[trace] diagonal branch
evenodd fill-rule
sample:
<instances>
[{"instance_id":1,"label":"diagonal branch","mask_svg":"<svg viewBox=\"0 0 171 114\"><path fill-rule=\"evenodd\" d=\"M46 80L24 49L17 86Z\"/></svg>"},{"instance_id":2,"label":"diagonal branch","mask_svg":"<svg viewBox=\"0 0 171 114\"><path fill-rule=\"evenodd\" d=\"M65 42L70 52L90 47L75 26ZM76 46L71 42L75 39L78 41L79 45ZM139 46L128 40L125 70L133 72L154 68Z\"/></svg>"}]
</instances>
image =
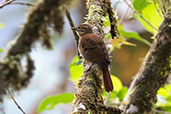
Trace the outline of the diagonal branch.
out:
<instances>
[{"instance_id":1,"label":"diagonal branch","mask_svg":"<svg viewBox=\"0 0 171 114\"><path fill-rule=\"evenodd\" d=\"M7 51L7 55L0 62L0 83L1 81L0 85L0 101L2 101L2 96L6 94L4 90L10 88L13 90L19 90L25 87L29 84L29 82L33 75L34 65L34 64L33 60L29 57L29 53L31 50L34 43L40 40L42 41L42 46L47 47L45 48L51 49L52 47L50 34L49 30L49 26L53 25L53 29L59 33L62 33L64 21L63 18L63 12L61 8L64 5L70 5L71 0L42 0L33 6L28 16L27 21L26 25L25 23L22 29L18 34L16 38L16 40ZM26 63L27 61L26 71L21 64L21 60L24 56L25 57L27 58ZM6 0L2 3L9 4L16 0Z\"/></svg>"},{"instance_id":2,"label":"diagonal branch","mask_svg":"<svg viewBox=\"0 0 171 114\"><path fill-rule=\"evenodd\" d=\"M171 27L168 26L171 25L171 13L166 11L169 11L167 10L163 10L167 12L163 12L165 15L164 19L161 25L160 26L154 42L153 45L147 55L144 63L137 74L136 77L131 85L132 88L130 89L134 92L129 96L129 102L126 108L126 110L125 112L129 114L137 114L150 113L152 109L152 105L156 102L156 95L159 88L163 86L167 81L167 79L169 75L171 72L171 65L170 67L171 61ZM165 4L164 1L161 0L162 3ZM128 96L127 96L125 100L128 100ZM171 4L167 4L170 5L166 8L169 8Z\"/></svg>"},{"instance_id":3,"label":"diagonal branch","mask_svg":"<svg viewBox=\"0 0 171 114\"><path fill-rule=\"evenodd\" d=\"M74 23L73 22L70 14L66 8L65 7L65 12L70 25L70 27L74 27ZM79 37L76 32L77 31L72 30L72 32L73 32L76 43L76 44L78 48ZM79 51L77 49L78 57L81 58L80 55Z\"/></svg>"},{"instance_id":4,"label":"diagonal branch","mask_svg":"<svg viewBox=\"0 0 171 114\"><path fill-rule=\"evenodd\" d=\"M73 22L70 14L66 8L65 11L65 12L70 25L70 27L74 27L75 26ZM73 33L77 44L77 48L78 46L79 36L77 34L73 29L72 31Z\"/></svg>"},{"instance_id":5,"label":"diagonal branch","mask_svg":"<svg viewBox=\"0 0 171 114\"><path fill-rule=\"evenodd\" d=\"M17 102L13 96L12 96L11 92L7 89L6 90L8 94L11 98L20 111L24 114L26 114L19 104Z\"/></svg>"},{"instance_id":6,"label":"diagonal branch","mask_svg":"<svg viewBox=\"0 0 171 114\"><path fill-rule=\"evenodd\" d=\"M73 109L72 113L75 114L88 114L86 113L95 114L99 114L103 113L112 114L119 114L123 111L121 109L114 107L104 105L103 99L102 96L102 81L101 72L99 68L96 64L90 67L92 68L88 70L85 69L90 66L89 65L86 61L84 64L84 71L82 76L78 83L77 88L78 89L75 95L76 98L75 99L73 103ZM103 16L106 16L108 13L108 8L109 8L111 4L109 6L110 1L102 0L87 0L87 5L88 13L86 19L88 20L84 23L87 23L91 25L94 32L103 38L104 38L103 25ZM115 15L111 15L113 19L114 16Z\"/></svg>"},{"instance_id":7,"label":"diagonal branch","mask_svg":"<svg viewBox=\"0 0 171 114\"><path fill-rule=\"evenodd\" d=\"M3 7L10 4L16 0L5 0L1 3L0 4L0 8L4 8Z\"/></svg>"},{"instance_id":8,"label":"diagonal branch","mask_svg":"<svg viewBox=\"0 0 171 114\"><path fill-rule=\"evenodd\" d=\"M18 1L14 0L5 0L1 3L0 4L0 8L3 8L5 6L14 4L18 5L16 4L20 5L33 6L33 4L25 2Z\"/></svg>"}]
</instances>

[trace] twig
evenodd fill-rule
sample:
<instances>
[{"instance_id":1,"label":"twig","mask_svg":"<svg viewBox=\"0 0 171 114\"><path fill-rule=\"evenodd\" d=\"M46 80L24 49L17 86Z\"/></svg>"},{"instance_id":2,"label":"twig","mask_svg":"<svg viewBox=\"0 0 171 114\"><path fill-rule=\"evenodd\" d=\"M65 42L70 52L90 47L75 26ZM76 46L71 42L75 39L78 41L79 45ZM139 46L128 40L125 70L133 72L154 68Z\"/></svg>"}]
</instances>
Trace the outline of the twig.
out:
<instances>
[{"instance_id":1,"label":"twig","mask_svg":"<svg viewBox=\"0 0 171 114\"><path fill-rule=\"evenodd\" d=\"M31 3L25 2L21 2L15 1L17 2L12 2L11 4L18 5L22 5L31 6L35 6Z\"/></svg>"},{"instance_id":2,"label":"twig","mask_svg":"<svg viewBox=\"0 0 171 114\"><path fill-rule=\"evenodd\" d=\"M110 97L110 93L111 92L107 93L107 96L104 102L105 105L108 101Z\"/></svg>"},{"instance_id":3,"label":"twig","mask_svg":"<svg viewBox=\"0 0 171 114\"><path fill-rule=\"evenodd\" d=\"M158 29L155 27L147 20L138 12L135 10L134 9L126 0L122 0L136 13L139 17L140 15L140 19L141 18L150 26L157 31Z\"/></svg>"},{"instance_id":4,"label":"twig","mask_svg":"<svg viewBox=\"0 0 171 114\"><path fill-rule=\"evenodd\" d=\"M129 10L129 7L127 7L126 11L124 13L118 23L118 25L122 23L123 20L127 14Z\"/></svg>"},{"instance_id":5,"label":"twig","mask_svg":"<svg viewBox=\"0 0 171 114\"><path fill-rule=\"evenodd\" d=\"M6 0L1 3L0 4L0 8L2 8L7 5L20 5L33 6L33 4L24 2L20 2L13 0Z\"/></svg>"},{"instance_id":6,"label":"twig","mask_svg":"<svg viewBox=\"0 0 171 114\"><path fill-rule=\"evenodd\" d=\"M19 105L16 101L14 97L13 97L11 93L7 88L6 90L8 94L11 98L12 100L18 108L23 114L26 114L22 108L21 109L21 105L20 107Z\"/></svg>"},{"instance_id":7,"label":"twig","mask_svg":"<svg viewBox=\"0 0 171 114\"><path fill-rule=\"evenodd\" d=\"M70 14L66 8L64 7L67 18L71 27L74 27L74 24ZM78 47L79 36L77 34L73 29L72 31L74 35L74 37L76 41L77 47ZM77 51L79 59L80 58L80 54L78 50Z\"/></svg>"},{"instance_id":8,"label":"twig","mask_svg":"<svg viewBox=\"0 0 171 114\"><path fill-rule=\"evenodd\" d=\"M163 17L160 12L160 11L157 7L156 2L157 1L153 0L154 5L160 17L163 18Z\"/></svg>"},{"instance_id":9,"label":"twig","mask_svg":"<svg viewBox=\"0 0 171 114\"><path fill-rule=\"evenodd\" d=\"M66 8L65 9L66 15L68 20L71 27L74 27L74 23L73 22L70 14ZM72 29L76 42L77 42L77 47L78 45L79 37L75 31L73 30Z\"/></svg>"},{"instance_id":10,"label":"twig","mask_svg":"<svg viewBox=\"0 0 171 114\"><path fill-rule=\"evenodd\" d=\"M0 4L0 8L4 8L3 7L10 4L16 0L6 0L1 3Z\"/></svg>"}]
</instances>

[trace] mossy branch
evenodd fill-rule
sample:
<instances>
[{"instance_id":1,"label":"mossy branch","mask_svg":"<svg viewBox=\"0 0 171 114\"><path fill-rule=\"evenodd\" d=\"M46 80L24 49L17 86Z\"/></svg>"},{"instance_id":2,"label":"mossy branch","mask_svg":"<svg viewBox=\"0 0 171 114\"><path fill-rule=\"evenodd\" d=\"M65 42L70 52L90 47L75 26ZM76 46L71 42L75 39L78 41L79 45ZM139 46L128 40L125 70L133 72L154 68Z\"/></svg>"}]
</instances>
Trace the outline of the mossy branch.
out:
<instances>
[{"instance_id":1,"label":"mossy branch","mask_svg":"<svg viewBox=\"0 0 171 114\"><path fill-rule=\"evenodd\" d=\"M167 79L169 75L171 72L171 65L170 67L171 61L171 27L168 25L171 25L171 13L167 11L169 10L167 9L163 10L162 10L164 15L164 19L161 25L160 26L154 42L153 45L147 55L143 65L137 75L135 80L133 81L135 82L133 86L133 92L130 96L129 98L129 102L126 108L126 111L124 111L128 114L139 114L150 113L152 109L152 106L155 102L156 104L156 95L159 88L164 86L164 85L167 81ZM169 8L171 6L171 2L169 5L168 3L168 7L166 6L165 8ZM166 5L163 0L161 0L161 3Z\"/></svg>"},{"instance_id":2,"label":"mossy branch","mask_svg":"<svg viewBox=\"0 0 171 114\"><path fill-rule=\"evenodd\" d=\"M86 69L90 67L88 63L86 61L84 64L84 71L82 76L78 83L77 88L78 89L75 95L76 98L75 99L73 103L73 109L72 114L88 114L86 113L95 114L105 113L110 114L119 114L123 111L121 109L104 105L102 95L102 80L101 71L97 65L96 64L94 65L88 70ZM87 23L91 25L93 29L93 33L94 32L103 38L104 38L103 25L104 27L103 20L104 16L109 15L108 12L108 8L109 8L111 4L109 6L110 1L106 2L106 0L87 0L87 5L88 13L86 19L88 20L84 23ZM114 17L112 14L112 18Z\"/></svg>"},{"instance_id":3,"label":"mossy branch","mask_svg":"<svg viewBox=\"0 0 171 114\"><path fill-rule=\"evenodd\" d=\"M33 6L33 8L28 16L27 21L18 35L15 42L14 42L9 50L7 50L7 54L5 58L3 58L0 62L0 100L2 100L1 95L2 97L5 93L5 89L12 88L12 90L19 90L24 87L27 86L33 74L34 67L34 63L32 59L30 58L29 54L30 50L31 52L32 46L36 41L41 40L42 42L42 46L47 47L45 48L51 49L52 47L50 35L48 28L49 27L53 27L58 33L62 33L63 25L64 24L63 19L62 13L63 13L62 9L63 5L68 5L72 1L70 0L41 0L43 1L39 2ZM26 69L25 71L23 67L21 64L21 59L24 57L28 58L27 59L27 64Z\"/></svg>"}]
</instances>

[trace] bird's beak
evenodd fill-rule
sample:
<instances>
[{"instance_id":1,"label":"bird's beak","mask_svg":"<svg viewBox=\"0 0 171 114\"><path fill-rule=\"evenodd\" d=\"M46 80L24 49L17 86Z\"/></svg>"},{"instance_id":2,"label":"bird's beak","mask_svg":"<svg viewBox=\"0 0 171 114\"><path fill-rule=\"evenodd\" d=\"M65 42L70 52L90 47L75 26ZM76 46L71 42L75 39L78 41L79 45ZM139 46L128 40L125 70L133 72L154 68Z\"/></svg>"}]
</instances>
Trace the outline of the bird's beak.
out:
<instances>
[{"instance_id":1,"label":"bird's beak","mask_svg":"<svg viewBox=\"0 0 171 114\"><path fill-rule=\"evenodd\" d=\"M71 30L77 31L79 29L76 27L71 27Z\"/></svg>"}]
</instances>

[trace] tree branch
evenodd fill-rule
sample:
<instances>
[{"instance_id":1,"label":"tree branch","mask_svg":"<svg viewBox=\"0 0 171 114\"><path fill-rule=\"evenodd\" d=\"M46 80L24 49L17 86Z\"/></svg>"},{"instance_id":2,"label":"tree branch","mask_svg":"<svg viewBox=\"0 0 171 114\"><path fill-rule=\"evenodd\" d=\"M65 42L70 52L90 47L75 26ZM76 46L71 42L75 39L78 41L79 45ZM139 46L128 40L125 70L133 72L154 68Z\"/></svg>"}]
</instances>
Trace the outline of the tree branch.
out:
<instances>
[{"instance_id":1,"label":"tree branch","mask_svg":"<svg viewBox=\"0 0 171 114\"><path fill-rule=\"evenodd\" d=\"M63 19L63 13L62 9L63 5L70 5L71 0L41 0L43 1L36 3L28 16L27 21L27 22L22 29L18 34L18 35L15 42L14 42L9 50L7 50L7 54L5 58L2 58L4 59L0 61L0 81L3 83L0 83L0 101L1 99L2 101L1 96L5 94L5 89L11 88L14 90L19 90L24 87L28 85L29 81L32 77L34 68L34 64L33 60L29 57L29 53L32 49L32 45L37 41L41 39L42 43L42 47L43 46L49 49L51 49L52 48L51 39L49 31L49 26L53 25L53 29L57 31L58 33L62 33L63 25L64 24ZM21 60L23 57L27 57L27 61L26 72L24 69L22 65L21 64ZM7 3L8 0L3 1Z\"/></svg>"},{"instance_id":2,"label":"tree branch","mask_svg":"<svg viewBox=\"0 0 171 114\"><path fill-rule=\"evenodd\" d=\"M1 3L0 4L0 8L4 8L3 7L10 4L16 0L5 0Z\"/></svg>"},{"instance_id":3,"label":"tree branch","mask_svg":"<svg viewBox=\"0 0 171 114\"><path fill-rule=\"evenodd\" d=\"M66 8L65 7L65 12L70 25L70 27L74 27L74 23L73 22L70 14ZM78 48L79 37L76 32L77 31L72 30L72 31L74 35L74 37ZM77 51L79 59L80 58L80 54L78 50Z\"/></svg>"},{"instance_id":4,"label":"tree branch","mask_svg":"<svg viewBox=\"0 0 171 114\"><path fill-rule=\"evenodd\" d=\"M13 2L10 4L19 5L31 6L35 6L31 3L25 2L14 1L16 2Z\"/></svg>"},{"instance_id":5,"label":"tree branch","mask_svg":"<svg viewBox=\"0 0 171 114\"><path fill-rule=\"evenodd\" d=\"M102 81L101 72L99 68L96 64L91 67L91 69L87 70L85 69L90 66L89 65L86 61L84 64L84 71L82 76L77 86L77 92L75 95L76 98L75 99L73 103L73 109L72 113L75 114L88 114L86 113L97 114L103 113L112 114L119 114L123 111L121 109L104 105L102 97L102 90L101 85L102 87ZM104 38L103 25L103 16L109 15L108 12L108 8L109 8L111 4L109 6L110 1L102 0L87 0L87 5L88 13L86 19L87 19L86 23L90 24L92 27L94 32L103 38ZM115 15L111 15L113 19L113 17Z\"/></svg>"},{"instance_id":6,"label":"tree branch","mask_svg":"<svg viewBox=\"0 0 171 114\"><path fill-rule=\"evenodd\" d=\"M70 27L74 27L75 26L73 22L70 14L66 8L65 7L65 12L70 25ZM79 36L77 34L73 29L72 31L74 35L75 39L75 40L77 44L77 48L78 46Z\"/></svg>"},{"instance_id":7,"label":"tree branch","mask_svg":"<svg viewBox=\"0 0 171 114\"><path fill-rule=\"evenodd\" d=\"M135 82L130 86L134 88L132 89L133 93L129 96L129 102L126 108L126 111L124 111L128 114L139 114L150 113L152 109L152 105L156 102L157 99L156 98L157 90L165 84L169 75L170 72L171 74L171 66L170 68L171 60L171 27L168 26L171 25L171 13L167 11L169 10L164 10L164 16L165 16L163 21L159 28L158 33L152 47L151 48L147 55L144 63L140 70L137 74L136 77L133 82ZM168 9L171 5L171 4L168 4ZM163 1L161 0L161 2L165 2Z\"/></svg>"},{"instance_id":8,"label":"tree branch","mask_svg":"<svg viewBox=\"0 0 171 114\"><path fill-rule=\"evenodd\" d=\"M5 0L1 3L0 4L0 8L4 8L2 7L12 4L24 5L29 6L33 6L33 4L25 2L20 2L13 0Z\"/></svg>"},{"instance_id":9,"label":"tree branch","mask_svg":"<svg viewBox=\"0 0 171 114\"><path fill-rule=\"evenodd\" d=\"M8 94L11 98L20 111L24 114L26 114L19 104L17 102L13 96L12 96L11 92L7 89L6 90Z\"/></svg>"}]
</instances>

